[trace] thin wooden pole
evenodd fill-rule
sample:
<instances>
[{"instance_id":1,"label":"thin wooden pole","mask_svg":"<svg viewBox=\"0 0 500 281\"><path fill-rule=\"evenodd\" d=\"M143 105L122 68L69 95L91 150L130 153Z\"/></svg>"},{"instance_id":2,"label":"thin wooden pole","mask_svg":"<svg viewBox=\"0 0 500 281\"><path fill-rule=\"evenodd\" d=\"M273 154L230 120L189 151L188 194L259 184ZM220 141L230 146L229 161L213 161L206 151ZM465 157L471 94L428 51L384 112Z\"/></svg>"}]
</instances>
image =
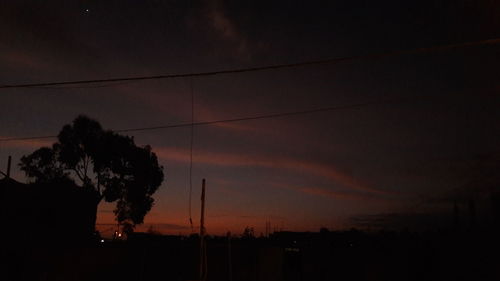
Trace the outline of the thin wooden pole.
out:
<instances>
[{"instance_id":1,"label":"thin wooden pole","mask_svg":"<svg viewBox=\"0 0 500 281\"><path fill-rule=\"evenodd\" d=\"M206 248L205 239L204 212L205 214L205 179L203 179L202 182L201 206L200 228L200 277L199 279L203 281L206 280L207 274Z\"/></svg>"},{"instance_id":2,"label":"thin wooden pole","mask_svg":"<svg viewBox=\"0 0 500 281\"><path fill-rule=\"evenodd\" d=\"M9 178L10 178L11 162L11 156L8 156L7 172L6 177Z\"/></svg>"},{"instance_id":3,"label":"thin wooden pole","mask_svg":"<svg viewBox=\"0 0 500 281\"><path fill-rule=\"evenodd\" d=\"M228 246L228 280L231 281L232 281L232 263L231 246L231 232L229 231L227 232Z\"/></svg>"}]
</instances>

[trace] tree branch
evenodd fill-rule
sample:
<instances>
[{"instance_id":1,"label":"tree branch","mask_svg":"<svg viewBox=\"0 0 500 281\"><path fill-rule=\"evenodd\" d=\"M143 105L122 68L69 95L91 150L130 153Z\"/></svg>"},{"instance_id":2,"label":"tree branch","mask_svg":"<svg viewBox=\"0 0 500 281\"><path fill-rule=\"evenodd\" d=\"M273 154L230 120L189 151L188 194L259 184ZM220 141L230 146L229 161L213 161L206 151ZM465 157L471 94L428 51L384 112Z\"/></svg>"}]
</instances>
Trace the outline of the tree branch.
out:
<instances>
[{"instance_id":1,"label":"tree branch","mask_svg":"<svg viewBox=\"0 0 500 281\"><path fill-rule=\"evenodd\" d=\"M74 171L80 180L84 183L85 183L84 179L80 173L77 168L73 168L72 170Z\"/></svg>"},{"instance_id":2,"label":"tree branch","mask_svg":"<svg viewBox=\"0 0 500 281\"><path fill-rule=\"evenodd\" d=\"M100 180L100 173L97 173L97 192L101 195Z\"/></svg>"},{"instance_id":3,"label":"tree branch","mask_svg":"<svg viewBox=\"0 0 500 281\"><path fill-rule=\"evenodd\" d=\"M87 179L88 179L87 172L88 174L88 159L89 159L87 155L85 155L83 160L84 178Z\"/></svg>"}]
</instances>

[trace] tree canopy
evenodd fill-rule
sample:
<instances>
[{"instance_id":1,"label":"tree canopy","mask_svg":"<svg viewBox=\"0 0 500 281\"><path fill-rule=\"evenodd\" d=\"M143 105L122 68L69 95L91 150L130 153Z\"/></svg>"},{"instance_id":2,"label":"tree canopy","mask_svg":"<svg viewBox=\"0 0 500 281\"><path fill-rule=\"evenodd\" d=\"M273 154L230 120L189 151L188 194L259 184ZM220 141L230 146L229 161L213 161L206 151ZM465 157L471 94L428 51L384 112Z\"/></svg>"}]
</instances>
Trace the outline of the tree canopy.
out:
<instances>
[{"instance_id":1,"label":"tree canopy","mask_svg":"<svg viewBox=\"0 0 500 281\"><path fill-rule=\"evenodd\" d=\"M70 124L64 126L58 136L58 140L50 147L42 147L30 154L22 157L19 165L26 176L36 182L48 183L66 181L73 181L82 187L95 192L97 201L116 202L115 214L118 222L132 227L143 222L145 216L153 206L154 200L152 196L164 180L163 167L158 164L157 157L149 145L142 147L137 146L132 137L121 135L109 130L104 130L98 122L85 116L80 115Z\"/></svg>"}]
</instances>

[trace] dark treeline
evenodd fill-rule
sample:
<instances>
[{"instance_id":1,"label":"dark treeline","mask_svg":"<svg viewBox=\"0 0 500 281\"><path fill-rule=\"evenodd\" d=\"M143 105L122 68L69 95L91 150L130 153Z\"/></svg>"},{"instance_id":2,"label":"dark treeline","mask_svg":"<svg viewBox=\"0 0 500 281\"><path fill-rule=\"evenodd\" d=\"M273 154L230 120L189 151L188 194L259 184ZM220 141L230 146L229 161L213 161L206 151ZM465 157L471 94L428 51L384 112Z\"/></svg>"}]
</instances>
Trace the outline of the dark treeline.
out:
<instances>
[{"instance_id":1,"label":"dark treeline","mask_svg":"<svg viewBox=\"0 0 500 281\"><path fill-rule=\"evenodd\" d=\"M330 231L323 229L319 232L277 232L265 237L207 237L208 280L396 280L498 280L500 272L497 266L500 247L497 228L477 230L460 230L446 229L418 233L406 231L387 231L365 232L354 229L347 231ZM199 239L198 235L186 236L173 236L144 233L134 233L125 241L98 241L81 244L48 245L44 244L23 247L22 243L3 253L8 257L4 272L10 280L197 280L199 266Z\"/></svg>"}]
</instances>

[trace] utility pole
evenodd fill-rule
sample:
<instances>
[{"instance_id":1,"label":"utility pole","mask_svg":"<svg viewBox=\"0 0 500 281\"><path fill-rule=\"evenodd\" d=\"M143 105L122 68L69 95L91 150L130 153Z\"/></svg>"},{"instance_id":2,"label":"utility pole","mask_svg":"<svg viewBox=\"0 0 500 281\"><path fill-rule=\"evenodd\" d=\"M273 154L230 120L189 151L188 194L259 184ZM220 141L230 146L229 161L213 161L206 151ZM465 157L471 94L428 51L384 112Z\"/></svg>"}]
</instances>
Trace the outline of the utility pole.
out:
<instances>
[{"instance_id":1,"label":"utility pole","mask_svg":"<svg viewBox=\"0 0 500 281\"><path fill-rule=\"evenodd\" d=\"M229 231L227 232L228 246L228 280L230 281L234 280L232 278L232 263L231 246L231 232Z\"/></svg>"},{"instance_id":2,"label":"utility pole","mask_svg":"<svg viewBox=\"0 0 500 281\"><path fill-rule=\"evenodd\" d=\"M11 161L11 157L9 154L8 159L7 168L7 172L6 176L8 180L10 177Z\"/></svg>"},{"instance_id":3,"label":"utility pole","mask_svg":"<svg viewBox=\"0 0 500 281\"><path fill-rule=\"evenodd\" d=\"M267 219L266 224L265 237L269 238L269 237L271 233L271 222L272 221L268 220Z\"/></svg>"},{"instance_id":4,"label":"utility pole","mask_svg":"<svg viewBox=\"0 0 500 281\"><path fill-rule=\"evenodd\" d=\"M200 228L200 276L199 280L201 281L205 281L207 277L207 257L206 253L205 234L204 218L205 200L205 179L203 179L202 182L201 206Z\"/></svg>"}]
</instances>

